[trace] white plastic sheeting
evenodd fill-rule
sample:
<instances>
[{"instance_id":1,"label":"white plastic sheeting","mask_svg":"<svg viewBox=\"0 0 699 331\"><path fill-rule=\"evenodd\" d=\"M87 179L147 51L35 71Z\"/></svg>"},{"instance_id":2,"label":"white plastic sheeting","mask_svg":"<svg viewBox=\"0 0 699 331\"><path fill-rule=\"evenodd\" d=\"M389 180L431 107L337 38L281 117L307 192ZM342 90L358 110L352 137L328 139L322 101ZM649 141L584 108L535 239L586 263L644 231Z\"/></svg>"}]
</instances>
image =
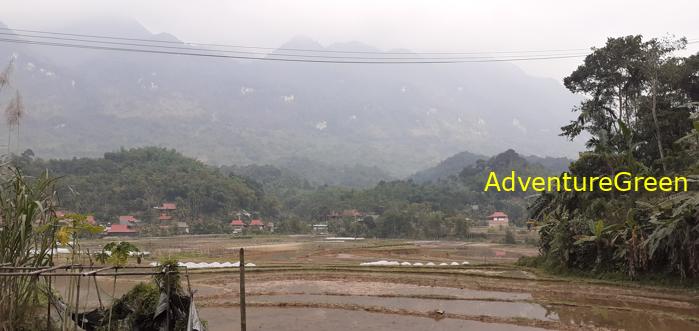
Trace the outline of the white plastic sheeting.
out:
<instances>
[{"instance_id":1,"label":"white plastic sheeting","mask_svg":"<svg viewBox=\"0 0 699 331\"><path fill-rule=\"evenodd\" d=\"M434 267L438 265L433 262L428 262L424 263L420 262L411 263L406 261L402 262L396 261L378 260L380 261L366 262L360 263L360 266L421 266ZM439 263L438 266L443 267L456 266L467 265L471 264L467 261L461 263L454 261L450 263L444 262Z\"/></svg>"},{"instance_id":2,"label":"white plastic sheeting","mask_svg":"<svg viewBox=\"0 0 699 331\"><path fill-rule=\"evenodd\" d=\"M47 253L49 254L53 253L54 254L71 254L71 249L67 248L62 248L58 247L60 248L55 248L52 250L48 250ZM30 252L32 254L36 254L37 251L35 249L31 249Z\"/></svg>"}]
</instances>

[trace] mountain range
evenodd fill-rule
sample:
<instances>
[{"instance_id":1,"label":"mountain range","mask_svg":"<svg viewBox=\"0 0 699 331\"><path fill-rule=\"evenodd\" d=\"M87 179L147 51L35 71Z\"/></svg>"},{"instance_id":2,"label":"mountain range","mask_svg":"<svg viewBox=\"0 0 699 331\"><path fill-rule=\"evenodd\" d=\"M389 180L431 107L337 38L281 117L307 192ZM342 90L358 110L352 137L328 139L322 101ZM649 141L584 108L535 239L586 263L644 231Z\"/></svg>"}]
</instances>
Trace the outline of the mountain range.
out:
<instances>
[{"instance_id":1,"label":"mountain range","mask_svg":"<svg viewBox=\"0 0 699 331\"><path fill-rule=\"evenodd\" d=\"M529 76L512 63L394 64L389 65L301 63L204 58L187 56L76 49L0 42L0 65L14 57L13 85L24 97L27 112L19 130L17 151L30 147L40 157L96 156L122 147L155 146L174 148L185 154L214 165L287 164L313 172L312 166L300 166L298 162L315 162L371 177L402 178L434 165L451 155L468 149L479 157L512 148L521 153L555 157L574 156L581 147L558 136L559 128L573 118L570 110L579 100L553 79ZM80 22L53 30L73 33L180 42L176 37L165 33L153 34L135 21L123 19ZM298 37L279 47L332 51L381 52L374 47L357 42L340 43L324 46L308 38ZM6 104L11 93L7 87L0 96L0 105ZM22 31L11 38L25 38Z\"/></svg>"}]
</instances>

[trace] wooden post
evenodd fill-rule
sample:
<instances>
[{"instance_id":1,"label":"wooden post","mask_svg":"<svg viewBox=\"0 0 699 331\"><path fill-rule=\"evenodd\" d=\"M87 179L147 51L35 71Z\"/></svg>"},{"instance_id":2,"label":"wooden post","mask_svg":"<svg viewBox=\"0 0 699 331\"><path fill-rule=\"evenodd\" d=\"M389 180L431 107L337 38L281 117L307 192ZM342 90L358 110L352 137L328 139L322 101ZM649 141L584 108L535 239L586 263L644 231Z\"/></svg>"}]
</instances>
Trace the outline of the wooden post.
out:
<instances>
[{"instance_id":1,"label":"wooden post","mask_svg":"<svg viewBox=\"0 0 699 331\"><path fill-rule=\"evenodd\" d=\"M46 330L51 330L51 302L53 293L49 293L49 295L47 295L47 315L46 326ZM53 277L49 276L47 277L48 281L48 290L46 291L52 291L52 278Z\"/></svg>"},{"instance_id":2,"label":"wooden post","mask_svg":"<svg viewBox=\"0 0 699 331\"><path fill-rule=\"evenodd\" d=\"M166 329L167 331L171 331L171 317L172 319L171 313L171 309L170 305L171 301L171 290L170 277L170 273L168 269L165 274L165 280L167 297L168 303L167 301L166 320Z\"/></svg>"},{"instance_id":3,"label":"wooden post","mask_svg":"<svg viewBox=\"0 0 699 331\"><path fill-rule=\"evenodd\" d=\"M74 322L73 326L73 330L77 330L78 324L80 323L81 319L79 319L79 310L80 292L81 280L82 276L80 273L81 270L78 271L77 282L77 288L76 293L77 291L76 298L75 309L76 319Z\"/></svg>"},{"instance_id":4,"label":"wooden post","mask_svg":"<svg viewBox=\"0 0 699 331\"><path fill-rule=\"evenodd\" d=\"M239 252L240 257L239 266L240 274L239 278L240 288L240 309L241 327L241 331L246 331L246 315L245 292L245 268L244 253L244 249L240 247L240 254Z\"/></svg>"},{"instance_id":5,"label":"wooden post","mask_svg":"<svg viewBox=\"0 0 699 331\"><path fill-rule=\"evenodd\" d=\"M56 241L55 232L56 224L52 224L54 225L50 227L52 231L51 236L52 243L50 246L50 250L49 261L48 265L52 267L54 266L53 257L55 249ZM48 304L47 305L47 331L51 331L51 297L54 293L50 293L47 297ZM49 274L48 279L48 291L52 291L52 278Z\"/></svg>"}]
</instances>

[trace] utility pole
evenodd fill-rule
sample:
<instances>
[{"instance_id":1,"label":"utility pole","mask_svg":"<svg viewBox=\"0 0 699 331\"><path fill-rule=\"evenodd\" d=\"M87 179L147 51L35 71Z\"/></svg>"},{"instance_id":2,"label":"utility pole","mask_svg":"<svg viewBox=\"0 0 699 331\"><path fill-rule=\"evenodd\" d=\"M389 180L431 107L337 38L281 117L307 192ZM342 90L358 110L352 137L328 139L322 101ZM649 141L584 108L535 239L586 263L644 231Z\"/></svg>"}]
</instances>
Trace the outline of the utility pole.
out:
<instances>
[{"instance_id":1,"label":"utility pole","mask_svg":"<svg viewBox=\"0 0 699 331\"><path fill-rule=\"evenodd\" d=\"M244 248L240 248L240 252L239 254L240 258L239 265L240 274L239 278L240 288L240 309L241 331L246 331L246 314L245 291L245 269L244 252Z\"/></svg>"}]
</instances>

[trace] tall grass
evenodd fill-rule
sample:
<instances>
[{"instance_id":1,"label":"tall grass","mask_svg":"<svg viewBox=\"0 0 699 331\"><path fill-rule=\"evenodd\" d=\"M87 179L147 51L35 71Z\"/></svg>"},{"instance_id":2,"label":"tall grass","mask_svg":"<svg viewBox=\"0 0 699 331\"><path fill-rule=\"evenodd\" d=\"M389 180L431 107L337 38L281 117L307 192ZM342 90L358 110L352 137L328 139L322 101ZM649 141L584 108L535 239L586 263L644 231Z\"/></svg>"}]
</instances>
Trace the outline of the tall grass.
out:
<instances>
[{"instance_id":1,"label":"tall grass","mask_svg":"<svg viewBox=\"0 0 699 331\"><path fill-rule=\"evenodd\" d=\"M55 194L54 186L55 180L50 178L47 173L37 178L26 178L18 168L4 167L0 169L0 265L19 267L44 267L50 265L52 257L51 253L55 243L55 231L56 221L54 212ZM32 329L29 323L33 320L32 315L37 304L42 280L37 276L15 276L11 277L0 277L0 330Z\"/></svg>"}]
</instances>

